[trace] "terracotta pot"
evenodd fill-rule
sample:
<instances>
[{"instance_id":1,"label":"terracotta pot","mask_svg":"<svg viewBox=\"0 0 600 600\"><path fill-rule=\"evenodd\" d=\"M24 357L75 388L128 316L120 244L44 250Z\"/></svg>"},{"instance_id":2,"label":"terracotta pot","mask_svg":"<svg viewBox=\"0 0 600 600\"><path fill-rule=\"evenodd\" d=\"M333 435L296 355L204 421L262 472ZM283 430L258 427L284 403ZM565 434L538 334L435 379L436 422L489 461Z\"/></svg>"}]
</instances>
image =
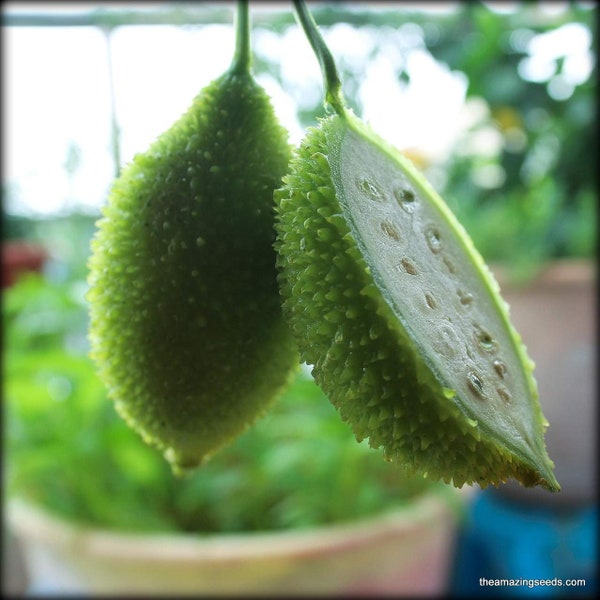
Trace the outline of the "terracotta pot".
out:
<instances>
[{"instance_id":1,"label":"terracotta pot","mask_svg":"<svg viewBox=\"0 0 600 600\"><path fill-rule=\"evenodd\" d=\"M596 353L595 272L592 262L562 261L548 265L533 281L522 287L510 285L501 269L494 269L504 297L510 306L511 319L521 336L536 367L534 373L538 385L542 409L550 424L546 432L546 439L549 455L555 463L555 472L562 489L561 493L551 494L539 488L525 489L511 482L500 487L497 493L520 501L538 504L564 505L585 504L596 498L596 462L595 357Z\"/></svg>"},{"instance_id":2,"label":"terracotta pot","mask_svg":"<svg viewBox=\"0 0 600 600\"><path fill-rule=\"evenodd\" d=\"M7 507L9 525L19 540L30 579L30 593L171 594L249 595L326 594L343 595L442 594L447 584L457 522L460 512L447 494L426 495L398 510L351 523L286 532L211 535L169 535L127 534L100 530L63 521L39 509L17 501L11 501ZM456 492L456 498L465 500L469 492Z\"/></svg>"},{"instance_id":3,"label":"terracotta pot","mask_svg":"<svg viewBox=\"0 0 600 600\"><path fill-rule=\"evenodd\" d=\"M23 272L33 271L40 272L47 258L47 253L43 247L34 243L22 240L7 241L2 243L2 288L7 287L13 284Z\"/></svg>"}]
</instances>

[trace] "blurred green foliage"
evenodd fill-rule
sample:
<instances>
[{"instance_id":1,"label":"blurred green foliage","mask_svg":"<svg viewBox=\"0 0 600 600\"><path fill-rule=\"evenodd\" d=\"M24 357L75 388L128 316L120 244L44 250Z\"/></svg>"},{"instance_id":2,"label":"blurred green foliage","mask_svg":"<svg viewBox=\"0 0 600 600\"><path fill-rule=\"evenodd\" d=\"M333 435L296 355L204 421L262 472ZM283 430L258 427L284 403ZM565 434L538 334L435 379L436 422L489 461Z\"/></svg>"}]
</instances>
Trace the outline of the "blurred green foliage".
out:
<instances>
[{"instance_id":1,"label":"blurred green foliage","mask_svg":"<svg viewBox=\"0 0 600 600\"><path fill-rule=\"evenodd\" d=\"M489 111L486 119L466 134L460 145L469 145L469 138L486 126L500 133L502 144L500 152L491 158L457 152L450 157L446 165L446 199L466 228L486 260L504 263L518 277L525 278L549 260L568 257L591 258L595 253L597 205L597 179L595 167L598 157L596 78L597 72L596 10L573 2L565 5L565 10L553 17L536 15L534 4L522 3L514 13L498 14L482 3L466 3L452 25L440 28L440 35L430 49L434 55L452 69L464 72L469 79L468 98L484 99ZM549 42L548 34L573 29L573 25L581 25L580 40L587 29L590 35L589 57L593 62L592 72L586 80L571 84L565 74L568 46L546 63L547 72L532 80L524 77L525 66L531 59L531 46L542 41ZM487 166L503 175L496 186L475 175L477 170ZM554 90L561 85L566 88L562 96Z\"/></svg>"},{"instance_id":2,"label":"blurred green foliage","mask_svg":"<svg viewBox=\"0 0 600 600\"><path fill-rule=\"evenodd\" d=\"M160 453L144 444L116 413L87 355L85 285L76 279L53 284L40 275L28 275L6 292L3 310L6 343L10 351L5 358L5 449L8 458L4 477L9 495L16 495L42 505L64 517L109 528L137 531L231 532L295 528L344 521L399 507L417 493L433 489L449 495L448 487L405 476L399 468L384 461L380 453L356 442L349 428L308 374L303 371L269 414L189 478L176 478Z\"/></svg>"}]
</instances>

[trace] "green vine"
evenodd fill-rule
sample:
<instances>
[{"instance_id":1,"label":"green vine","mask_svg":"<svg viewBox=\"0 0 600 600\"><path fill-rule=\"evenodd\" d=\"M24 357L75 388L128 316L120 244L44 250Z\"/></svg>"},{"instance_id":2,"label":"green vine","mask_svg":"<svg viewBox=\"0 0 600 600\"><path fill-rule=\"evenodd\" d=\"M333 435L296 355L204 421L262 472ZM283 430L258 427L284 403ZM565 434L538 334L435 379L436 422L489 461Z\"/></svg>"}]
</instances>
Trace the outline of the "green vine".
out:
<instances>
[{"instance_id":1,"label":"green vine","mask_svg":"<svg viewBox=\"0 0 600 600\"><path fill-rule=\"evenodd\" d=\"M325 102L329 104L339 116L344 117L347 109L341 88L341 82L334 59L321 34L311 14L308 9L304 0L294 0L295 13L298 21L305 33L318 59L323 77L325 90Z\"/></svg>"}]
</instances>

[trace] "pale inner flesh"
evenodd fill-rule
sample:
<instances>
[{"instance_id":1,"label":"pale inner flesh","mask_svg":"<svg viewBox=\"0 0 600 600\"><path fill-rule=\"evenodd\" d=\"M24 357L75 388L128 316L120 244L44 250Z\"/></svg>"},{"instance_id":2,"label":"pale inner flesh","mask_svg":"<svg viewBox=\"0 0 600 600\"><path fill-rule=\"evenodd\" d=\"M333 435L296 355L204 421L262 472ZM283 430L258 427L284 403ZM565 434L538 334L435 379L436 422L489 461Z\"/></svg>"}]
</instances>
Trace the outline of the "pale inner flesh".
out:
<instances>
[{"instance_id":1,"label":"pale inner flesh","mask_svg":"<svg viewBox=\"0 0 600 600\"><path fill-rule=\"evenodd\" d=\"M442 385L457 393L455 401L481 423L528 455L536 454L530 393L526 374L502 315L472 258L468 254L458 234L419 182L387 154L367 139L347 127L340 149L340 184L343 190L340 201L356 240L373 274L375 283L409 335L413 339Z\"/></svg>"}]
</instances>

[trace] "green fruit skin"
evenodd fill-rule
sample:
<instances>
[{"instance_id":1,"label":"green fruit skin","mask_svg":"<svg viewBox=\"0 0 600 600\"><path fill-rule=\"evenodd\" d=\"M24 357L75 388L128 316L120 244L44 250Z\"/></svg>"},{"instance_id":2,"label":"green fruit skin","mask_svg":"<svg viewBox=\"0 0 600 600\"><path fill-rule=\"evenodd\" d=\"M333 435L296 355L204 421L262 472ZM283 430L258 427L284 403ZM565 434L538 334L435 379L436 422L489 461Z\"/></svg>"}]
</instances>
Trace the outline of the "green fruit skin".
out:
<instances>
[{"instance_id":1,"label":"green fruit skin","mask_svg":"<svg viewBox=\"0 0 600 600\"><path fill-rule=\"evenodd\" d=\"M323 120L318 128L311 128L296 152L282 186L275 192L278 265L284 312L296 338L302 360L312 365L314 378L339 411L343 420L350 424L358 440L368 438L371 448L383 447L385 459L402 464L408 471L457 485L478 483L482 488L514 478L526 486L543 485L554 491L559 488L551 472L552 462L546 457L542 475L532 460L498 444L477 421L466 417L439 382L411 339L402 329L373 281L372 275L360 252L339 204L331 174L329 139L340 125L340 117L334 116ZM546 423L538 406L534 413L540 432Z\"/></svg>"},{"instance_id":2,"label":"green fruit skin","mask_svg":"<svg viewBox=\"0 0 600 600\"><path fill-rule=\"evenodd\" d=\"M297 349L282 315L275 268L273 191L286 171L291 154L286 130L278 124L267 95L249 74L227 72L200 92L186 113L144 153L136 155L115 183L92 242L89 282L91 356L120 414L149 442L162 450L177 472L200 464L261 416L291 379L298 363Z\"/></svg>"}]
</instances>

